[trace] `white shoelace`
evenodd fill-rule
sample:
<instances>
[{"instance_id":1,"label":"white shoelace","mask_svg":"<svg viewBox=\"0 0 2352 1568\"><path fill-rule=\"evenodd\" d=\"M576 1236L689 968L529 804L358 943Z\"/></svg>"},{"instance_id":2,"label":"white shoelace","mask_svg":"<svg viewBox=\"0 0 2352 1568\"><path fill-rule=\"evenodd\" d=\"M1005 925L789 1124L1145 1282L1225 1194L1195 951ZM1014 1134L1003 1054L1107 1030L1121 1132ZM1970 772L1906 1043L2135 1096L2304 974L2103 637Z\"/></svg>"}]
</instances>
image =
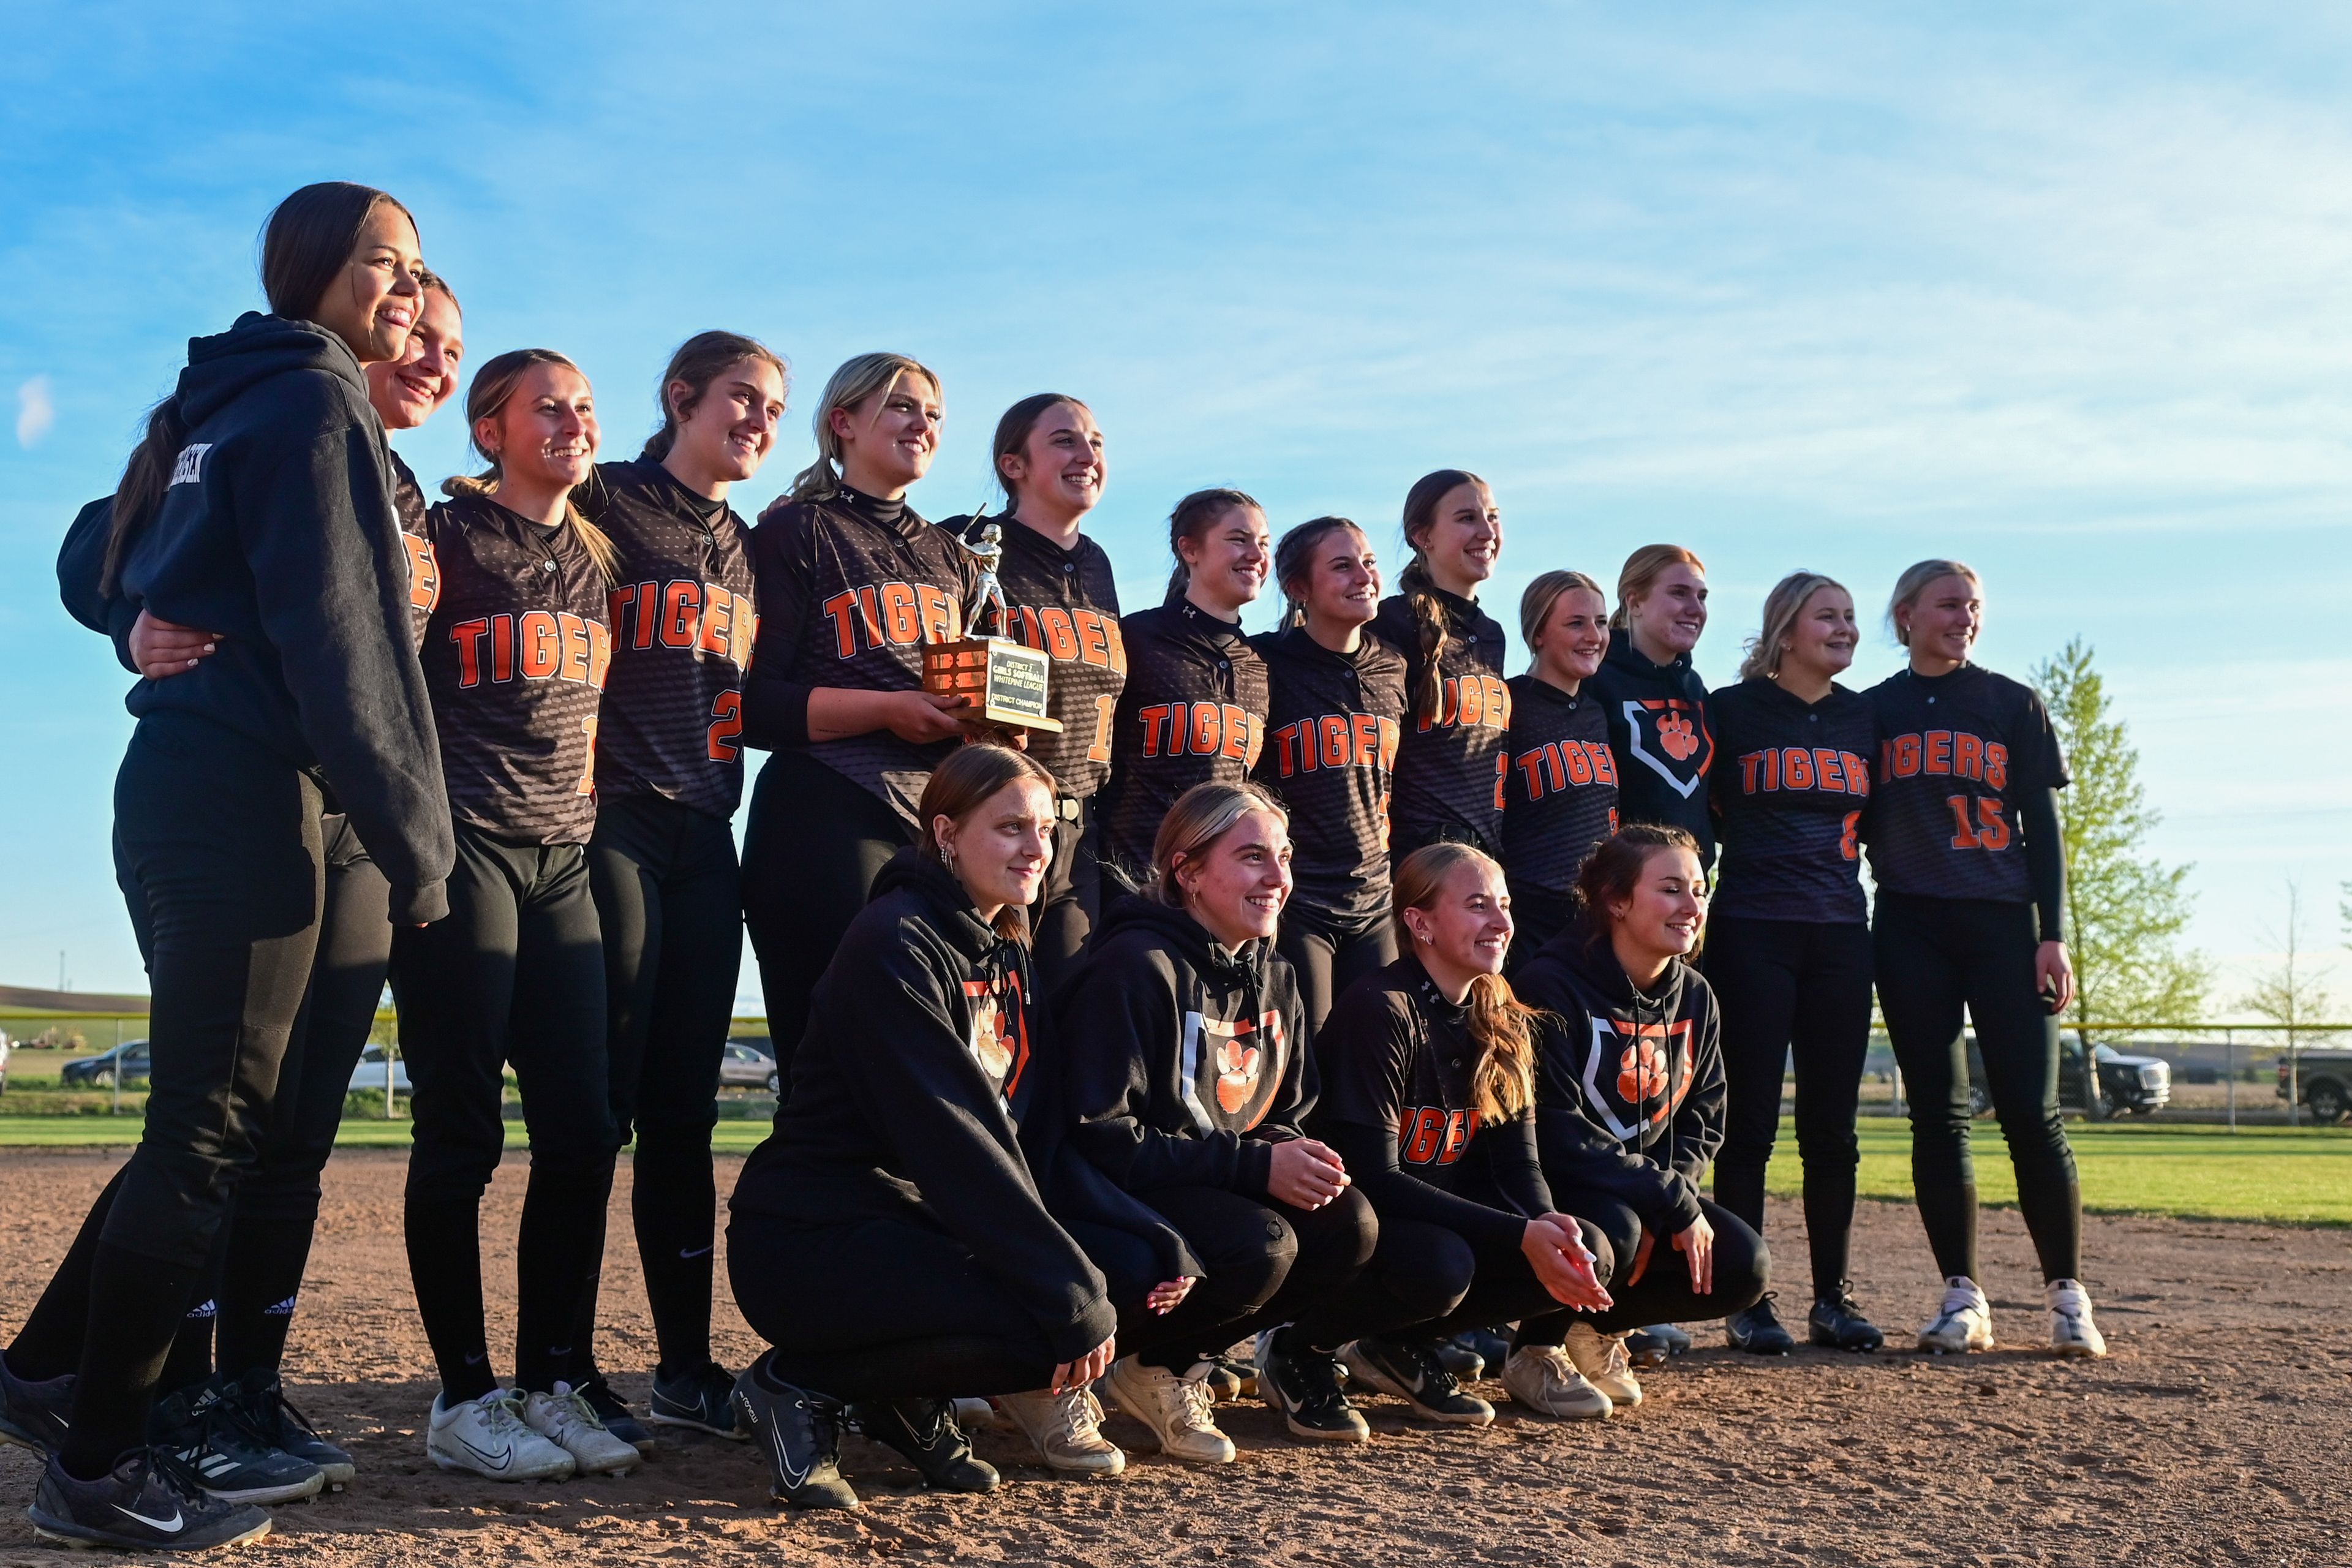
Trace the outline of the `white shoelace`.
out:
<instances>
[{"instance_id":1,"label":"white shoelace","mask_svg":"<svg viewBox=\"0 0 2352 1568\"><path fill-rule=\"evenodd\" d=\"M1969 1311L1982 1312L1987 1310L1987 1300L1979 1289L1972 1285L1948 1285L1938 1317L1948 1318Z\"/></svg>"},{"instance_id":2,"label":"white shoelace","mask_svg":"<svg viewBox=\"0 0 2352 1568\"><path fill-rule=\"evenodd\" d=\"M1090 1392L1080 1388L1060 1396L1055 1402L1059 1426L1055 1436L1060 1442L1074 1448L1085 1448L1101 1441Z\"/></svg>"},{"instance_id":3,"label":"white shoelace","mask_svg":"<svg viewBox=\"0 0 2352 1568\"><path fill-rule=\"evenodd\" d=\"M1203 1378L1197 1379L1186 1377L1179 1380L1179 1389L1185 1415L1194 1428L1204 1428L1213 1426L1213 1399Z\"/></svg>"}]
</instances>

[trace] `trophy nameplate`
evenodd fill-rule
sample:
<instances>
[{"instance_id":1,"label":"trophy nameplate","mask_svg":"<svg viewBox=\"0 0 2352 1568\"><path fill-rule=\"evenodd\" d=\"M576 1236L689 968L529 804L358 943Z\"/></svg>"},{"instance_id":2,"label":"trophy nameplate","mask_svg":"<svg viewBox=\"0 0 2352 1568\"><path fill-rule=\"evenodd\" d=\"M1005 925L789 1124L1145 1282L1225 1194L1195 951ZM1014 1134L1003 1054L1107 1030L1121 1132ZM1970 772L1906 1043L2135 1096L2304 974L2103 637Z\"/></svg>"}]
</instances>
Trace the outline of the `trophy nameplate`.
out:
<instances>
[{"instance_id":1,"label":"trophy nameplate","mask_svg":"<svg viewBox=\"0 0 2352 1568\"><path fill-rule=\"evenodd\" d=\"M965 706L989 722L1059 733L1065 726L1049 715L1047 690L1051 661L1048 653L1007 637L1010 616L995 569L1002 554L1002 531L995 522L984 526L978 543L961 545L981 563L980 607L972 636L930 644L923 648L923 688L927 692L966 699Z\"/></svg>"}]
</instances>

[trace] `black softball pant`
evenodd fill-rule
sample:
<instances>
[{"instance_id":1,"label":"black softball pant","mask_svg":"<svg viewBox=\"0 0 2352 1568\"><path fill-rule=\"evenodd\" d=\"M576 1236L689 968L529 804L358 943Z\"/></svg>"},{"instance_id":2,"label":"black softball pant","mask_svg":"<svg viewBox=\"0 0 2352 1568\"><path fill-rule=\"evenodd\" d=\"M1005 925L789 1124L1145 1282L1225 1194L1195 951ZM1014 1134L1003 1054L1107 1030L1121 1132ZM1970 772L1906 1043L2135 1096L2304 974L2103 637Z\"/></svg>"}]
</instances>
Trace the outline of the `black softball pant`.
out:
<instances>
[{"instance_id":1,"label":"black softball pant","mask_svg":"<svg viewBox=\"0 0 2352 1568\"><path fill-rule=\"evenodd\" d=\"M258 1157L319 936L321 891L320 793L312 779L240 735L190 714L161 712L141 720L117 777L115 843L120 871L152 977L151 1089L141 1142L98 1206L8 1355L16 1375L41 1378L79 1372L62 1458L70 1474L92 1478L144 1439L147 1416L165 1360L227 1216L238 1181Z\"/></svg>"},{"instance_id":2,"label":"black softball pant","mask_svg":"<svg viewBox=\"0 0 2352 1568\"><path fill-rule=\"evenodd\" d=\"M2046 1279L2079 1277L2082 1228L2080 1186L2057 1101L2058 1025L2035 987L2034 961L2039 941L2035 912L2031 904L1911 896L1880 890L1874 933L1879 999L1911 1110L1914 1193L1942 1274L1978 1279L1976 1186L1970 1151L1969 1076L1964 1020L1974 1028L1994 1109L2014 1167L2021 1210Z\"/></svg>"},{"instance_id":3,"label":"black softball pant","mask_svg":"<svg viewBox=\"0 0 2352 1568\"><path fill-rule=\"evenodd\" d=\"M709 1363L716 1199L711 1146L721 1061L731 1020L741 952L741 885L733 835L727 821L650 793L601 801L587 864L603 941L607 999L609 1084L616 1140L625 1146L634 1136L632 1216L664 1376L681 1375ZM596 1296L593 1277L572 1342L583 1367L592 1366Z\"/></svg>"},{"instance_id":4,"label":"black softball pant","mask_svg":"<svg viewBox=\"0 0 2352 1568\"><path fill-rule=\"evenodd\" d=\"M1316 914L1294 905L1284 912L1276 941L1276 952L1292 966L1297 980L1303 1008L1310 1028L1319 1030L1336 1000L1358 980L1394 962L1399 954L1393 926L1384 913L1370 924L1357 929L1336 929Z\"/></svg>"},{"instance_id":5,"label":"black softball pant","mask_svg":"<svg viewBox=\"0 0 2352 1568\"><path fill-rule=\"evenodd\" d=\"M418 1305L449 1404L478 1397L499 1385L488 1362L478 1208L503 1153L503 1068L510 1062L518 1077L532 1154L518 1246L517 1385L536 1392L583 1377L572 1344L581 1301L601 1268L607 1204L617 1147L608 1088L603 944L581 845L510 845L459 825L447 919L395 933L394 955L403 1052L413 1081L413 1140L405 1192L404 1235Z\"/></svg>"},{"instance_id":6,"label":"black softball pant","mask_svg":"<svg viewBox=\"0 0 2352 1568\"><path fill-rule=\"evenodd\" d=\"M1092 798L1058 797L1056 804L1063 814L1056 820L1054 856L1036 903L1031 907L1032 954L1042 994L1052 995L1083 954L1093 928L1100 920L1102 882L1099 852L1100 831Z\"/></svg>"},{"instance_id":7,"label":"black softball pant","mask_svg":"<svg viewBox=\"0 0 2352 1568\"><path fill-rule=\"evenodd\" d=\"M1180 1232L1205 1271L1177 1308L1160 1316L1144 1305L1149 1291L1163 1280L1162 1268L1150 1246L1139 1237L1078 1222L1069 1231L1106 1277L1118 1317L1118 1351L1179 1373L1261 1331L1327 1309L1347 1296L1373 1254L1380 1228L1368 1201L1353 1187L1322 1208L1306 1211L1274 1200L1258 1201L1221 1188L1158 1188L1140 1198Z\"/></svg>"},{"instance_id":8,"label":"black softball pant","mask_svg":"<svg viewBox=\"0 0 2352 1568\"><path fill-rule=\"evenodd\" d=\"M1640 1279L1625 1284L1638 1255L1644 1226L1633 1209L1613 1199L1555 1191L1555 1201L1584 1225L1589 1247L1595 1233L1602 1237L1613 1264L1613 1279L1604 1274L1614 1303L1610 1310L1592 1315L1557 1309L1523 1320L1517 1342L1528 1345L1561 1344L1571 1323L1581 1319L1604 1335L1655 1324L1723 1318L1755 1304L1769 1283L1769 1251L1756 1229L1721 1205L1701 1199L1700 1207L1714 1232L1712 1290L1702 1295L1693 1288L1684 1253L1675 1250L1668 1237L1657 1235Z\"/></svg>"},{"instance_id":9,"label":"black softball pant","mask_svg":"<svg viewBox=\"0 0 2352 1568\"><path fill-rule=\"evenodd\" d=\"M847 927L866 903L874 879L897 851L915 842L911 827L880 799L804 752L781 751L772 753L755 783L746 829L742 866L742 910L759 967L777 1061L789 1083L791 1059L806 1027L811 995Z\"/></svg>"},{"instance_id":10,"label":"black softball pant","mask_svg":"<svg viewBox=\"0 0 2352 1568\"><path fill-rule=\"evenodd\" d=\"M1733 918L1709 921L1703 970L1718 1000L1727 1088L1725 1139L1713 1173L1716 1201L1760 1233L1763 1227L1766 1173L1778 1131L1783 1065L1794 1055L1795 1118L1813 1291L1817 1298L1836 1298L1847 1286L1858 1152L1855 1120L1871 1019L1873 942L1866 925Z\"/></svg>"},{"instance_id":11,"label":"black softball pant","mask_svg":"<svg viewBox=\"0 0 2352 1568\"><path fill-rule=\"evenodd\" d=\"M738 1213L728 1231L730 1278L739 1307L751 1328L771 1345L767 1370L784 1384L848 1401L983 1396L1044 1389L1059 1362L1045 1332L964 1245L942 1229L916 1220L877 1217L823 1226L770 1215Z\"/></svg>"}]
</instances>

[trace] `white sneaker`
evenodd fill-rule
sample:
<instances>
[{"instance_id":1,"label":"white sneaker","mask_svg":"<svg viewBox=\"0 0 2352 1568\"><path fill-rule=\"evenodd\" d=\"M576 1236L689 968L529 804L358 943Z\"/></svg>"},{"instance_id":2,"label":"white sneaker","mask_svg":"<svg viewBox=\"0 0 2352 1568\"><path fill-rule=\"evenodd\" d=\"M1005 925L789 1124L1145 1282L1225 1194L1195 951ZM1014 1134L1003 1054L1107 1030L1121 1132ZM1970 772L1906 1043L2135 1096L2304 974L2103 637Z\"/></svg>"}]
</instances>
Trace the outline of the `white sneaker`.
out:
<instances>
[{"instance_id":1,"label":"white sneaker","mask_svg":"<svg viewBox=\"0 0 2352 1568\"><path fill-rule=\"evenodd\" d=\"M1563 1349L1578 1373L1618 1409L1636 1408L1643 1400L1643 1391L1634 1374L1624 1345L1630 1331L1603 1335L1586 1322L1577 1321L1570 1326Z\"/></svg>"},{"instance_id":2,"label":"white sneaker","mask_svg":"<svg viewBox=\"0 0 2352 1568\"><path fill-rule=\"evenodd\" d=\"M1052 1469L1074 1475L1114 1477L1123 1472L1126 1461L1123 1451L1099 1433L1102 1411L1089 1389L1079 1389L1057 1394L1043 1390L995 1396L994 1405L1006 1419L1026 1436L1045 1463Z\"/></svg>"},{"instance_id":3,"label":"white sneaker","mask_svg":"<svg viewBox=\"0 0 2352 1568\"><path fill-rule=\"evenodd\" d=\"M2044 1293L2052 1314L2051 1346L2059 1357L2100 1359L2108 1353L2106 1343L2094 1319L2091 1300L2078 1280L2063 1279L2047 1283Z\"/></svg>"},{"instance_id":4,"label":"white sneaker","mask_svg":"<svg viewBox=\"0 0 2352 1568\"><path fill-rule=\"evenodd\" d=\"M1561 1347L1546 1345L1515 1348L1507 1359L1502 1374L1503 1383L1516 1403L1533 1413L1562 1419L1605 1419L1613 1413L1613 1400L1579 1373Z\"/></svg>"},{"instance_id":5,"label":"white sneaker","mask_svg":"<svg viewBox=\"0 0 2352 1568\"><path fill-rule=\"evenodd\" d=\"M1208 1363L1197 1363L1181 1376L1164 1368L1146 1366L1133 1355L1115 1361L1108 1375L1121 1409L1150 1429L1164 1453L1174 1458L1206 1464L1230 1463L1237 1454L1234 1444L1214 1424L1212 1396L1206 1384Z\"/></svg>"},{"instance_id":6,"label":"white sneaker","mask_svg":"<svg viewBox=\"0 0 2352 1568\"><path fill-rule=\"evenodd\" d=\"M559 1380L552 1394L532 1392L523 1405L523 1418L530 1428L571 1455L582 1474L625 1474L642 1459L637 1448L611 1433L583 1395Z\"/></svg>"},{"instance_id":7,"label":"white sneaker","mask_svg":"<svg viewBox=\"0 0 2352 1568\"><path fill-rule=\"evenodd\" d=\"M1963 1275L1947 1278L1947 1290L1937 1315L1917 1334L1917 1350L1932 1353L1959 1353L1993 1349L1995 1343L1989 1302L1977 1283Z\"/></svg>"},{"instance_id":8,"label":"white sneaker","mask_svg":"<svg viewBox=\"0 0 2352 1568\"><path fill-rule=\"evenodd\" d=\"M437 1395L430 1415L426 1447L429 1459L443 1469L473 1473L496 1480L561 1479L573 1475L578 1467L572 1454L525 1424L523 1401L509 1390L493 1390L490 1394L447 1407Z\"/></svg>"}]
</instances>

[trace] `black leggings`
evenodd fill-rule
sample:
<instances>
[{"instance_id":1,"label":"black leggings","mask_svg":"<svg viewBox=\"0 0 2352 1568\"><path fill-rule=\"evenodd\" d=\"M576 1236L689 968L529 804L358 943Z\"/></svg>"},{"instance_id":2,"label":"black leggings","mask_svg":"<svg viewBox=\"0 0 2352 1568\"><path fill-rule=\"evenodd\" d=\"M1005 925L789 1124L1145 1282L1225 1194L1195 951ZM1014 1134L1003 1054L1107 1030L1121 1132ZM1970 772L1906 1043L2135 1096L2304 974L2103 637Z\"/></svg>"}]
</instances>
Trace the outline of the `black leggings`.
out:
<instances>
[{"instance_id":1,"label":"black leggings","mask_svg":"<svg viewBox=\"0 0 2352 1568\"><path fill-rule=\"evenodd\" d=\"M1794 1048L1796 1137L1802 1166L1803 1201L1814 1296L1835 1299L1847 1288L1858 1157L1855 1120L1871 1019L1873 942L1865 925L1719 918L1708 922L1704 972L1718 1000L1727 1087L1726 1137L1714 1166L1715 1199L1758 1232L1763 1229L1766 1173L1778 1133L1783 1066Z\"/></svg>"},{"instance_id":2,"label":"black leggings","mask_svg":"<svg viewBox=\"0 0 2352 1568\"><path fill-rule=\"evenodd\" d=\"M402 1045L413 1081L413 1142L405 1190L405 1236L417 1302L449 1404L478 1397L499 1385L488 1360L479 1238L479 1205L503 1152L503 1067L511 1062L520 1083L532 1159L519 1236L516 1384L545 1392L558 1380L581 1381L572 1345L582 1298L601 1268L605 1215L617 1144L608 1092L603 950L583 847L506 845L461 824L447 918L424 928L399 930L394 943Z\"/></svg>"},{"instance_id":3,"label":"black leggings","mask_svg":"<svg viewBox=\"0 0 2352 1568\"><path fill-rule=\"evenodd\" d=\"M761 1214L736 1214L728 1231L730 1283L747 1324L772 1346L767 1370L784 1383L845 1401L872 1401L1014 1394L1045 1388L1059 1362L1044 1330L964 1246L942 1229L910 1219L877 1218L823 1227Z\"/></svg>"},{"instance_id":4,"label":"black leggings","mask_svg":"<svg viewBox=\"0 0 2352 1568\"><path fill-rule=\"evenodd\" d=\"M1108 1279L1119 1318L1119 1352L1178 1372L1263 1330L1323 1310L1346 1297L1372 1255L1379 1227L1369 1203L1352 1187L1321 1209L1309 1211L1209 1187L1156 1189L1142 1199L1179 1231L1205 1270L1179 1306L1165 1315L1153 1314L1143 1302L1150 1290L1162 1280L1160 1262L1142 1238L1079 1222L1068 1228Z\"/></svg>"},{"instance_id":5,"label":"black leggings","mask_svg":"<svg viewBox=\"0 0 2352 1568\"><path fill-rule=\"evenodd\" d=\"M1080 814L1074 819L1065 815L1056 820L1054 856L1036 904L1031 908L1032 953L1041 994L1051 995L1076 963L1101 913L1100 831L1092 797L1072 802L1070 797L1057 797L1057 806L1070 806Z\"/></svg>"},{"instance_id":6,"label":"black leggings","mask_svg":"<svg viewBox=\"0 0 2352 1568\"><path fill-rule=\"evenodd\" d=\"M1914 1136L1912 1163L1916 1198L1939 1268L1945 1276L1978 1279L1976 1187L1970 1152L1969 1078L1963 1007L1983 1059L1989 1090L2015 1171L2021 1211L2047 1280L2079 1277L2082 1228L2080 1186L2057 1103L2058 1026L2036 989L2033 968L2038 941L2035 913L2031 904L1916 897L1880 891L1874 933L1880 1004L1904 1080Z\"/></svg>"},{"instance_id":7,"label":"black leggings","mask_svg":"<svg viewBox=\"0 0 2352 1568\"><path fill-rule=\"evenodd\" d=\"M1294 905L1284 912L1276 941L1277 952L1294 968L1308 1027L1318 1030L1337 1000L1360 977L1393 963L1398 955L1394 928L1384 912L1368 926L1354 930L1335 930L1317 915Z\"/></svg>"},{"instance_id":8,"label":"black leggings","mask_svg":"<svg viewBox=\"0 0 2352 1568\"><path fill-rule=\"evenodd\" d=\"M609 1086L617 1142L634 1140L632 1205L634 1226L664 1375L678 1376L709 1363L716 1201L711 1144L721 1061L732 1015L741 950L741 892L734 839L727 821L656 795L642 794L601 801L587 862L604 945L609 1026ZM592 1276L572 1339L580 1366L593 1367L596 1294Z\"/></svg>"},{"instance_id":9,"label":"black leggings","mask_svg":"<svg viewBox=\"0 0 2352 1568\"><path fill-rule=\"evenodd\" d=\"M1588 1246L1599 1233L1613 1263L1614 1279L1605 1276L1614 1304L1606 1311L1590 1315L1556 1310L1522 1321L1517 1342L1531 1345L1561 1343L1570 1324L1581 1318L1604 1335L1654 1324L1723 1318L1753 1305L1763 1294L1769 1281L1769 1256L1762 1237L1742 1219L1715 1203L1701 1200L1701 1208L1714 1233L1712 1291L1702 1296L1693 1289L1685 1255L1673 1247L1669 1237L1657 1236L1640 1280L1623 1284L1638 1254L1643 1226L1634 1210L1613 1199L1556 1191L1554 1198L1585 1226Z\"/></svg>"},{"instance_id":10,"label":"black leggings","mask_svg":"<svg viewBox=\"0 0 2352 1568\"><path fill-rule=\"evenodd\" d=\"M144 1439L147 1417L167 1352L205 1274L240 1177L257 1159L319 937L322 875L320 790L308 777L240 735L190 715L163 711L141 720L116 784L116 851L152 975L151 1089L141 1142L84 1228L89 1243L68 1255L8 1356L16 1375L40 1379L79 1371L62 1461L70 1474L90 1479Z\"/></svg>"},{"instance_id":11,"label":"black leggings","mask_svg":"<svg viewBox=\"0 0 2352 1568\"><path fill-rule=\"evenodd\" d=\"M760 972L776 1058L788 1083L792 1057L806 1026L811 995L847 927L865 905L875 878L898 850L916 841L911 829L888 805L826 764L799 751L772 752L756 780L746 828L742 866L743 913Z\"/></svg>"}]
</instances>

